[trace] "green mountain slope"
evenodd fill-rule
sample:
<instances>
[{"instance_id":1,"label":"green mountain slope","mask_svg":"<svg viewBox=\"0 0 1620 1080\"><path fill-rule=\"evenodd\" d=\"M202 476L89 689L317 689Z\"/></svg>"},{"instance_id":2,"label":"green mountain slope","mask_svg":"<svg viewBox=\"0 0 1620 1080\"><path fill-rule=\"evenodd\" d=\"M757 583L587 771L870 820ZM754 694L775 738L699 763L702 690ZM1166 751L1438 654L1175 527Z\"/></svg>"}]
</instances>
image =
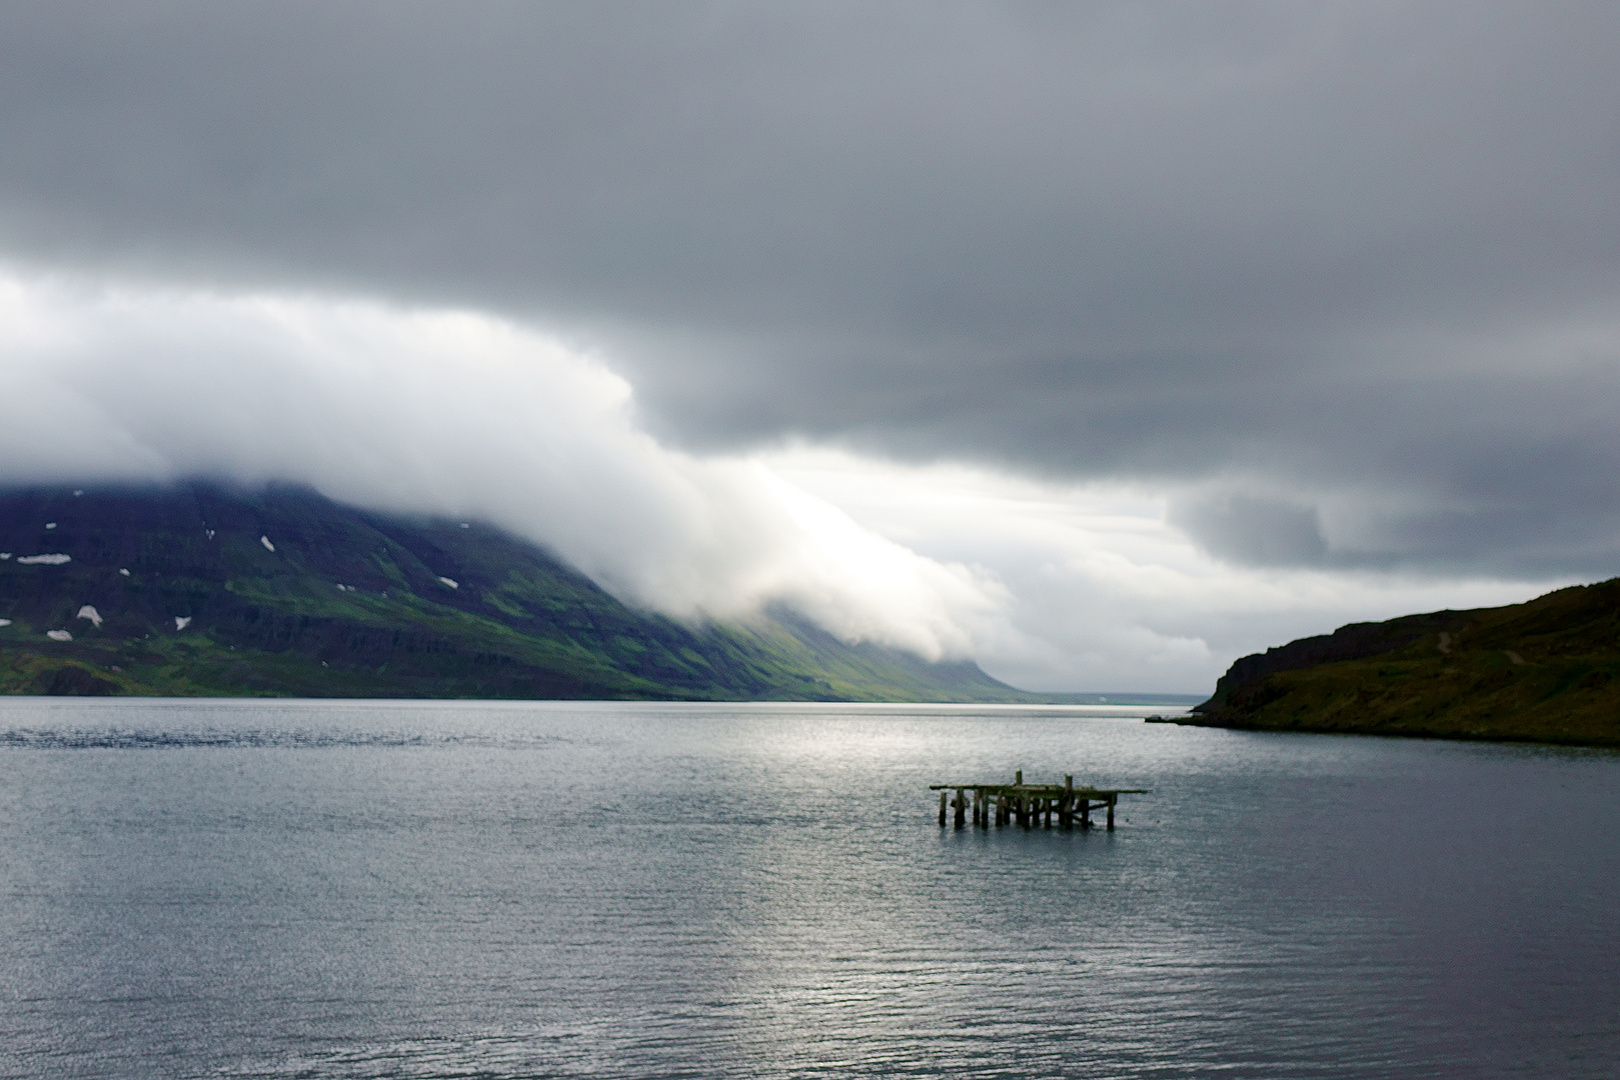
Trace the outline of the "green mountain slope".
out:
<instances>
[{"instance_id":1,"label":"green mountain slope","mask_svg":"<svg viewBox=\"0 0 1620 1080\"><path fill-rule=\"evenodd\" d=\"M1591 585L1562 589L1523 604L1499 608L1438 612L1369 624L1352 624L1326 636L1304 639L1236 661L1191 722L1210 726L1537 741L1590 745L1620 745L1620 578Z\"/></svg>"},{"instance_id":2,"label":"green mountain slope","mask_svg":"<svg viewBox=\"0 0 1620 1080\"><path fill-rule=\"evenodd\" d=\"M690 625L627 607L587 578L533 545L482 524L410 519L343 507L305 489L285 487L248 491L197 481L167 488L36 488L0 492L0 619L0 692L405 697L1039 701L992 679L971 662L931 664L896 649L842 643L789 611L775 611L744 622Z\"/></svg>"}]
</instances>

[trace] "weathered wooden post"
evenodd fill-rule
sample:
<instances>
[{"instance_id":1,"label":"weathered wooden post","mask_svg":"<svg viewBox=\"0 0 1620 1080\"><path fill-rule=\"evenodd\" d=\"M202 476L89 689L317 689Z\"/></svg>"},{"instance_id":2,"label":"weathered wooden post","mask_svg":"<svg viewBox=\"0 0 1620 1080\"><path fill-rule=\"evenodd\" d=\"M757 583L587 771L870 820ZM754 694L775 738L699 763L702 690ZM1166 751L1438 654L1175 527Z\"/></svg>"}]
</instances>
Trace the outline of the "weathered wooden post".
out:
<instances>
[{"instance_id":1,"label":"weathered wooden post","mask_svg":"<svg viewBox=\"0 0 1620 1080\"><path fill-rule=\"evenodd\" d=\"M960 830L965 827L965 816L966 806L964 796L964 789L957 787L954 804L955 808L954 823L955 829Z\"/></svg>"},{"instance_id":2,"label":"weathered wooden post","mask_svg":"<svg viewBox=\"0 0 1620 1080\"><path fill-rule=\"evenodd\" d=\"M1015 772L1015 785L1022 785L1022 773L1020 769Z\"/></svg>"},{"instance_id":3,"label":"weathered wooden post","mask_svg":"<svg viewBox=\"0 0 1620 1080\"><path fill-rule=\"evenodd\" d=\"M947 804L947 791L941 790L939 804L939 826L943 828L946 824Z\"/></svg>"},{"instance_id":4,"label":"weathered wooden post","mask_svg":"<svg viewBox=\"0 0 1620 1080\"><path fill-rule=\"evenodd\" d=\"M1114 816L1115 818L1115 806L1117 799L1117 794L1110 794L1107 799L1106 829L1111 832L1115 827Z\"/></svg>"},{"instance_id":5,"label":"weathered wooden post","mask_svg":"<svg viewBox=\"0 0 1620 1080\"><path fill-rule=\"evenodd\" d=\"M1081 814L1081 829L1088 829L1091 827L1090 814L1090 802L1089 797L1082 797L1079 803Z\"/></svg>"},{"instance_id":6,"label":"weathered wooden post","mask_svg":"<svg viewBox=\"0 0 1620 1080\"><path fill-rule=\"evenodd\" d=\"M1073 803L1073 780L1072 775L1065 775L1065 792L1060 802L1059 809L1059 819L1060 827L1066 831L1072 829L1073 821L1072 809Z\"/></svg>"}]
</instances>

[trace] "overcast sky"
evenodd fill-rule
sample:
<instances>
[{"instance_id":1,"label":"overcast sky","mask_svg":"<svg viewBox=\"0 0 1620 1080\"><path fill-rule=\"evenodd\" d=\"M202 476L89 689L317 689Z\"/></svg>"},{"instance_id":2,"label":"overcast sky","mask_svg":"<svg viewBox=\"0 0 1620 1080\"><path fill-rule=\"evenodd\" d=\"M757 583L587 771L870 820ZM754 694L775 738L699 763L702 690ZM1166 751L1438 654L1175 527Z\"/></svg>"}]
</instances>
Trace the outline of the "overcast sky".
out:
<instances>
[{"instance_id":1,"label":"overcast sky","mask_svg":"<svg viewBox=\"0 0 1620 1080\"><path fill-rule=\"evenodd\" d=\"M1003 678L1048 689L1204 689L1235 655L1356 618L1521 599L1556 584L1620 574L1620 7L1606 4L1441 3L389 4L158 4L0 5L0 476L11 479L214 473L304 480L349 500L481 513L552 545L628 598L678 612L734 613L776 595L800 604L838 631L978 658Z\"/></svg>"}]
</instances>

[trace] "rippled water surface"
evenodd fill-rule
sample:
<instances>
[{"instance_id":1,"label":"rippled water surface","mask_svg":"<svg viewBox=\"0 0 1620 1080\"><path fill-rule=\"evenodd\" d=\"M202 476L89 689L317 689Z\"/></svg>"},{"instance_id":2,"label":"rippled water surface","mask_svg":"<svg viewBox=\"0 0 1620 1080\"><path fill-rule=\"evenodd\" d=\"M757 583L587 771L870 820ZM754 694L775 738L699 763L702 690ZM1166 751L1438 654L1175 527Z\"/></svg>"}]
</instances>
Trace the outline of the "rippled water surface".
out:
<instances>
[{"instance_id":1,"label":"rippled water surface","mask_svg":"<svg viewBox=\"0 0 1620 1080\"><path fill-rule=\"evenodd\" d=\"M0 701L0 1074L21 1076L532 1077L1006 1076L1011 1077L1614 1077L1620 1046L1620 756L1598 751L1195 730L1068 710L936 707L33 701ZM1153 789L1124 799L1117 831L940 830L929 782L1007 779L1019 767L1027 778Z\"/></svg>"}]
</instances>

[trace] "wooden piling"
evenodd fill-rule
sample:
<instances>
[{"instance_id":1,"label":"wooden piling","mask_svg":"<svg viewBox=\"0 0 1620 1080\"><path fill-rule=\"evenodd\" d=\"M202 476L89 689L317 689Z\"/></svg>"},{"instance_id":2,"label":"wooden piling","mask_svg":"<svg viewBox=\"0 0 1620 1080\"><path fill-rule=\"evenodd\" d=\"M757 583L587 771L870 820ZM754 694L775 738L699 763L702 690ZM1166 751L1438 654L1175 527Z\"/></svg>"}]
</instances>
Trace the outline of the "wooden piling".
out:
<instances>
[{"instance_id":1,"label":"wooden piling","mask_svg":"<svg viewBox=\"0 0 1620 1080\"><path fill-rule=\"evenodd\" d=\"M1115 827L1115 805L1117 801L1117 795L1111 793L1107 799L1106 830L1113 831Z\"/></svg>"},{"instance_id":2,"label":"wooden piling","mask_svg":"<svg viewBox=\"0 0 1620 1080\"><path fill-rule=\"evenodd\" d=\"M940 793L939 806L939 826L943 828L946 824L948 793L942 790Z\"/></svg>"},{"instance_id":3,"label":"wooden piling","mask_svg":"<svg viewBox=\"0 0 1620 1080\"><path fill-rule=\"evenodd\" d=\"M965 827L965 811L964 788L956 788L954 824L955 829L960 830Z\"/></svg>"}]
</instances>

